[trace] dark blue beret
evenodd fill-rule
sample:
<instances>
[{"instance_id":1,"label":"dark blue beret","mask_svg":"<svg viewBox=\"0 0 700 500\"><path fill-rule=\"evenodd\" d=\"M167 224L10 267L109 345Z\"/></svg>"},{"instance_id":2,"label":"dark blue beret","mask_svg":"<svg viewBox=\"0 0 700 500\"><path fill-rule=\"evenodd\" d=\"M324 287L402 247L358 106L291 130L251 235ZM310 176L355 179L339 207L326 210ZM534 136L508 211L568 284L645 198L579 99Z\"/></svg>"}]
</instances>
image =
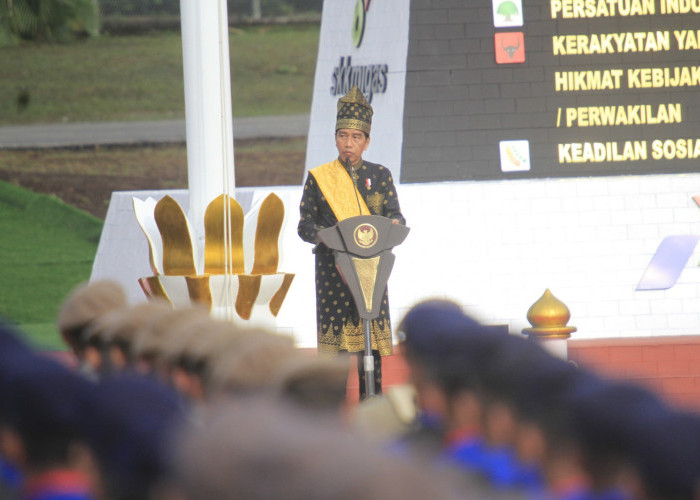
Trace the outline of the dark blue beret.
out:
<instances>
[{"instance_id":1,"label":"dark blue beret","mask_svg":"<svg viewBox=\"0 0 700 500\"><path fill-rule=\"evenodd\" d=\"M538 343L520 335L509 335L498 347L491 362L486 369L484 375L484 389L497 397L501 397L511 393L512 389L523 382L523 377L527 376L533 369L541 364L542 360L550 359L551 355L541 347Z\"/></svg>"},{"instance_id":2,"label":"dark blue beret","mask_svg":"<svg viewBox=\"0 0 700 500\"><path fill-rule=\"evenodd\" d=\"M589 377L585 382L578 385L571 395L571 404L574 411L577 432L582 436L582 442L589 444L595 451L623 458L639 472L653 496L661 498L692 498L694 489L700 482L700 415L676 410L650 390L633 383Z\"/></svg>"},{"instance_id":3,"label":"dark blue beret","mask_svg":"<svg viewBox=\"0 0 700 500\"><path fill-rule=\"evenodd\" d=\"M589 372L586 376L581 377L573 387L568 397L568 403L571 407L574 418L574 431L578 433L583 442L618 453L630 454L636 440L643 439L650 421L658 419L669 411L667 406L660 398L641 386L627 382L605 379Z\"/></svg>"},{"instance_id":4,"label":"dark blue beret","mask_svg":"<svg viewBox=\"0 0 700 500\"><path fill-rule=\"evenodd\" d=\"M555 411L567 418L567 409L564 405L568 393L578 377L579 373L575 366L568 362L552 355L544 355L530 366L529 370L522 370L515 386L514 399L516 409L523 415L537 420L546 422L551 413ZM564 426L568 422L559 422Z\"/></svg>"},{"instance_id":5,"label":"dark blue beret","mask_svg":"<svg viewBox=\"0 0 700 500\"><path fill-rule=\"evenodd\" d=\"M574 429L582 443L587 444L594 452L622 459L637 470L654 495L664 498L691 498L693 489L700 481L700 415L676 410L650 390L637 384L588 375L576 384L570 395L570 402L574 423Z\"/></svg>"},{"instance_id":6,"label":"dark blue beret","mask_svg":"<svg viewBox=\"0 0 700 500\"><path fill-rule=\"evenodd\" d=\"M465 315L460 307L453 302L442 300L430 300L418 304L409 311L400 323L397 333L399 339L403 341L406 349L407 355L414 359L432 366L444 361L446 355L455 350L456 344L463 340L464 336L470 333L479 331L483 327L477 321Z\"/></svg>"},{"instance_id":7,"label":"dark blue beret","mask_svg":"<svg viewBox=\"0 0 700 500\"><path fill-rule=\"evenodd\" d=\"M88 442L94 450L110 484L123 490L131 488L138 491L163 472L166 466L166 449L170 442L171 434L185 419L185 406L180 396L175 391L153 379L131 375L123 375L116 377L107 377L93 387L90 410L85 412L83 420Z\"/></svg>"},{"instance_id":8,"label":"dark blue beret","mask_svg":"<svg viewBox=\"0 0 700 500\"><path fill-rule=\"evenodd\" d=\"M6 356L18 351L29 351L32 349L22 340L20 332L15 329L5 322L4 323L0 317L0 356Z\"/></svg>"},{"instance_id":9,"label":"dark blue beret","mask_svg":"<svg viewBox=\"0 0 700 500\"><path fill-rule=\"evenodd\" d=\"M7 424L14 428L24 437L35 441L48 440L60 435L78 437L81 432L80 427L81 417L89 390L90 383L64 366L41 355L22 353L3 361L4 373L1 381L2 387L0 394L3 406L3 418Z\"/></svg>"},{"instance_id":10,"label":"dark blue beret","mask_svg":"<svg viewBox=\"0 0 700 500\"><path fill-rule=\"evenodd\" d=\"M633 460L640 471L650 491L659 498L694 498L700 485L700 416L689 412L683 412L668 408L667 411L661 411L641 418L640 433L639 438L632 443Z\"/></svg>"},{"instance_id":11,"label":"dark blue beret","mask_svg":"<svg viewBox=\"0 0 700 500\"><path fill-rule=\"evenodd\" d=\"M506 342L509 336L507 332L502 329L484 325L468 325L460 333L446 342L446 348L437 361L435 371L438 380L443 382L446 389L456 390L462 388L468 388L478 390L482 389L484 375L494 361L502 343Z\"/></svg>"}]
</instances>

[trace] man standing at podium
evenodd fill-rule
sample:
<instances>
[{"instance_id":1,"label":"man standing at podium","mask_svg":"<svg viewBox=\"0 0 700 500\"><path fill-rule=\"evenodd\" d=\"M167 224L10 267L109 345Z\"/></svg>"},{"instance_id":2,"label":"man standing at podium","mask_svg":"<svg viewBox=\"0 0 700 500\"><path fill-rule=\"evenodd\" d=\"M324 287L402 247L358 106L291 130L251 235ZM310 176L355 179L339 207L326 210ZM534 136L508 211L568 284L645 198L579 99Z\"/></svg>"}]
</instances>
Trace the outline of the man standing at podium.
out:
<instances>
[{"instance_id":1,"label":"man standing at podium","mask_svg":"<svg viewBox=\"0 0 700 500\"><path fill-rule=\"evenodd\" d=\"M394 223L405 224L390 171L386 167L363 160L362 156L369 146L373 109L356 85L338 101L335 139L339 158L310 170L304 187L300 208L299 236L305 241L314 244L315 262L318 351L322 353L336 354L340 352L357 353L361 400L366 396L363 365L364 337L363 325L350 291L337 270L333 253L318 238L319 231L347 218L362 215L379 215L393 219ZM372 352L375 368L375 392L381 395L381 357L392 354L392 331L390 322L388 296L385 290L378 318L371 321Z\"/></svg>"}]
</instances>

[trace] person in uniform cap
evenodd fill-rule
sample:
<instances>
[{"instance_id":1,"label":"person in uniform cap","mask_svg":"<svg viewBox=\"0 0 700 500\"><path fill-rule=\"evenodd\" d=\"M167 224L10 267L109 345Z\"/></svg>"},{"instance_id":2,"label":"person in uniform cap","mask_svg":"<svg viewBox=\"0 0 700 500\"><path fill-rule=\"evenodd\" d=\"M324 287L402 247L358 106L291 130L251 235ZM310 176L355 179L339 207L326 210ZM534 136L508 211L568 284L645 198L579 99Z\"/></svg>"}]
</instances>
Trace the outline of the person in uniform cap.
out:
<instances>
[{"instance_id":1,"label":"person in uniform cap","mask_svg":"<svg viewBox=\"0 0 700 500\"><path fill-rule=\"evenodd\" d=\"M351 293L337 269L332 251L319 241L318 234L320 230L330 227L347 218L362 215L378 215L390 218L396 223L405 224L391 173L385 166L365 161L362 156L369 146L373 109L360 90L355 86L338 101L335 140L338 156L335 160L311 169L306 180L300 205L300 217L298 233L302 240L314 244L316 285L317 337L319 352L334 355L340 352L359 353L357 357L361 400L365 397L364 365L362 354L364 350L364 329ZM388 295L385 290L378 317L371 322L372 351L375 363L376 394L381 394L381 357L392 354L392 330L390 321Z\"/></svg>"},{"instance_id":2,"label":"person in uniform cap","mask_svg":"<svg viewBox=\"0 0 700 500\"><path fill-rule=\"evenodd\" d=\"M87 454L81 419L88 405L88 395L93 384L70 369L42 355L26 353L0 357L0 365L3 373L0 377L0 400L2 404L2 413L0 417L0 448L6 458L20 470L23 478L19 498L34 500L45 500L63 498L85 500L94 498L92 484L82 465Z\"/></svg>"},{"instance_id":3,"label":"person in uniform cap","mask_svg":"<svg viewBox=\"0 0 700 500\"><path fill-rule=\"evenodd\" d=\"M288 357L274 372L271 386L274 393L298 407L321 413L325 412L343 418L347 417L348 412L346 391L348 368L347 360L340 358L331 358L316 356L308 356L300 354Z\"/></svg>"},{"instance_id":4,"label":"person in uniform cap","mask_svg":"<svg viewBox=\"0 0 700 500\"><path fill-rule=\"evenodd\" d=\"M606 492L609 498L625 499L648 498L688 499L699 498L700 488L700 415L674 409L649 390L630 382L606 379L590 375L581 379L570 393L568 399L572 409L573 431L583 446L584 461L597 491Z\"/></svg>"},{"instance_id":5,"label":"person in uniform cap","mask_svg":"<svg viewBox=\"0 0 700 500\"><path fill-rule=\"evenodd\" d=\"M500 347L482 375L485 439L498 453L493 454L494 461L488 465L490 477L506 488L524 489L533 494L550 498L585 498L590 492L590 480L580 461L579 444L571 431L570 406L566 404L568 394L575 385L580 373L572 364L553 356L539 344L522 336L510 335Z\"/></svg>"},{"instance_id":6,"label":"person in uniform cap","mask_svg":"<svg viewBox=\"0 0 700 500\"><path fill-rule=\"evenodd\" d=\"M85 328L82 335L82 339L85 346L84 363L89 374L89 379L96 380L113 371L107 341L107 334L115 323L120 320L122 313L127 308L120 308L108 312L98 318Z\"/></svg>"},{"instance_id":7,"label":"person in uniform cap","mask_svg":"<svg viewBox=\"0 0 700 500\"><path fill-rule=\"evenodd\" d=\"M593 484L582 460L581 443L572 432L571 406L567 404L567 395L575 384L580 372L571 364L547 353L531 365L517 367L512 370L521 374L518 381L513 383L512 401L517 416L515 445L517 454L523 462L539 466L544 479L546 494L552 499L577 499L594 498Z\"/></svg>"},{"instance_id":8,"label":"person in uniform cap","mask_svg":"<svg viewBox=\"0 0 700 500\"><path fill-rule=\"evenodd\" d=\"M247 395L267 391L272 391L273 383L277 370L291 358L299 355L292 338L259 330L251 330L251 334L243 341L237 344L236 348L216 357L212 360L207 392L214 397L224 394L233 395Z\"/></svg>"},{"instance_id":9,"label":"person in uniform cap","mask_svg":"<svg viewBox=\"0 0 700 500\"><path fill-rule=\"evenodd\" d=\"M85 438L91 450L95 466L92 470L94 484L98 485L99 497L113 500L148 500L154 498L168 465L169 450L178 432L188 424L190 415L189 408L177 392L156 380L131 373L106 377L91 387L90 403L81 415Z\"/></svg>"},{"instance_id":10,"label":"person in uniform cap","mask_svg":"<svg viewBox=\"0 0 700 500\"><path fill-rule=\"evenodd\" d=\"M164 307L162 312L155 313L137 330L132 345L132 351L137 362L137 368L145 374L151 374L158 377L164 382L170 382L170 373L165 354L166 346L173 340L171 333L179 324L198 318L209 318L209 310L199 306L174 309L169 307Z\"/></svg>"},{"instance_id":11,"label":"person in uniform cap","mask_svg":"<svg viewBox=\"0 0 700 500\"><path fill-rule=\"evenodd\" d=\"M228 321L216 320L210 317L196 317L182 323L172 331L172 340L163 346L163 354L170 369L171 382L174 387L191 401L201 403L206 402L209 395L208 391L211 387L211 369L215 359L229 355L233 351L237 350L249 337L263 334L267 335L266 331L249 328L242 328Z\"/></svg>"},{"instance_id":12,"label":"person in uniform cap","mask_svg":"<svg viewBox=\"0 0 700 500\"><path fill-rule=\"evenodd\" d=\"M76 355L82 369L86 374L91 372L85 361L85 355L86 345L84 335L85 330L99 317L113 310L126 306L127 302L125 292L119 283L111 280L99 280L89 283L82 283L75 287L65 299L60 308L56 321L57 327L64 341Z\"/></svg>"},{"instance_id":13,"label":"person in uniform cap","mask_svg":"<svg viewBox=\"0 0 700 500\"><path fill-rule=\"evenodd\" d=\"M439 339L449 330L459 329L465 322L465 316L460 306L452 301L441 299L427 299L414 305L401 320L397 329L398 346L407 363L409 371L409 382L415 388L417 411L415 421L410 432L400 438L394 446L396 451L416 453L432 460L441 452L446 431L447 401L438 381L437 372L446 351L450 349L449 345Z\"/></svg>"},{"instance_id":14,"label":"person in uniform cap","mask_svg":"<svg viewBox=\"0 0 700 500\"><path fill-rule=\"evenodd\" d=\"M12 376L14 366L27 360L32 361L34 354L33 350L21 338L21 334L9 325L0 321L0 426L8 409L8 402L3 387L7 378ZM18 497L23 478L20 468L7 457L7 450L0 448L0 499L13 499Z\"/></svg>"},{"instance_id":15,"label":"person in uniform cap","mask_svg":"<svg viewBox=\"0 0 700 500\"><path fill-rule=\"evenodd\" d=\"M465 472L487 477L490 451L484 440L483 431L483 409L481 383L484 366L493 355L507 334L497 328L472 322L471 318L465 317L463 325L453 330L444 332L434 340L444 346L435 373L436 381L446 403L446 432L441 459Z\"/></svg>"},{"instance_id":16,"label":"person in uniform cap","mask_svg":"<svg viewBox=\"0 0 700 500\"><path fill-rule=\"evenodd\" d=\"M105 355L108 359L107 362L111 372L135 371L137 362L134 352L134 344L137 332L145 326L154 316L168 312L172 310L170 304L163 300L150 300L114 311L104 318L105 327L101 334L104 338Z\"/></svg>"},{"instance_id":17,"label":"person in uniform cap","mask_svg":"<svg viewBox=\"0 0 700 500\"><path fill-rule=\"evenodd\" d=\"M433 299L424 301L414 306L401 321L397 334L409 366L411 379L418 389L420 405L435 414L434 420L441 421L443 433L434 437L432 451L423 444L422 452L437 466L450 468L459 473L472 488L479 486L484 498L519 497L511 492L507 493L488 478L488 465L491 460L491 451L484 441L481 389L484 368L507 339L507 329L497 325L485 325L464 313L459 305L450 301ZM415 446L419 432L404 438L399 444ZM421 433L425 435L430 426L425 424Z\"/></svg>"},{"instance_id":18,"label":"person in uniform cap","mask_svg":"<svg viewBox=\"0 0 700 500\"><path fill-rule=\"evenodd\" d=\"M206 350L199 349L199 355L196 354L197 348L203 345L210 345L219 332L227 332L233 328L232 324L226 324L216 320L210 316L202 317L187 318L176 325L170 330L170 340L161 347L161 354L168 367L172 386L191 401L201 402L205 401L204 384L204 374L206 367Z\"/></svg>"},{"instance_id":19,"label":"person in uniform cap","mask_svg":"<svg viewBox=\"0 0 700 500\"><path fill-rule=\"evenodd\" d=\"M482 350L478 358L478 389L480 410L482 415L481 430L487 453L481 465L483 472L493 486L500 490L541 489L541 478L538 468L522 465L517 458L514 447L515 437L515 413L508 397L503 395L509 388L511 374L507 370L510 363L521 356L527 358L544 353L541 347L535 343L516 335L504 335L498 337L499 342L486 344L487 350Z\"/></svg>"}]
</instances>

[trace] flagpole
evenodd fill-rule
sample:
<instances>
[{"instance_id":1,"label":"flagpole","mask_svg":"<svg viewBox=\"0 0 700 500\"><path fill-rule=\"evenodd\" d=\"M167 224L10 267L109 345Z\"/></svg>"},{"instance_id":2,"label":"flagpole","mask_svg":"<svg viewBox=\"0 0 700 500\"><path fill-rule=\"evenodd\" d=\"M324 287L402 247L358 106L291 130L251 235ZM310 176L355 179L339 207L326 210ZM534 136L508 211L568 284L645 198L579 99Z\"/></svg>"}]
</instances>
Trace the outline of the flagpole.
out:
<instances>
[{"instance_id":1,"label":"flagpole","mask_svg":"<svg viewBox=\"0 0 700 500\"><path fill-rule=\"evenodd\" d=\"M227 6L225 0L180 0L185 100L189 203L188 217L193 227L200 256L204 256L204 216L206 208L212 200L223 193L235 195L235 172L233 150L232 112L230 79ZM197 263L198 273L203 271L203 261Z\"/></svg>"}]
</instances>

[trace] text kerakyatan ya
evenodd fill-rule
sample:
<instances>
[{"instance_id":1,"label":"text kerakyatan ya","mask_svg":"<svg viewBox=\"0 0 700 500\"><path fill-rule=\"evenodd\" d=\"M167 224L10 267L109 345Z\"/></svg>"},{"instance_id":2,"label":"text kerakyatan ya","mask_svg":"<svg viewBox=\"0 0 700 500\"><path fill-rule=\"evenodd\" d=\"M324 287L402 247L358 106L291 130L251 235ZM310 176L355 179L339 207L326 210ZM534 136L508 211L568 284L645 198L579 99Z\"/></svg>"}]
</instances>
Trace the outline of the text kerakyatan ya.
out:
<instances>
[{"instance_id":1,"label":"text kerakyatan ya","mask_svg":"<svg viewBox=\"0 0 700 500\"><path fill-rule=\"evenodd\" d=\"M675 30L671 32L667 31L643 32L602 33L584 34L558 35L552 36L552 45L553 55L576 55L607 54L637 52L654 52L676 50L700 50L700 30Z\"/></svg>"},{"instance_id":2,"label":"text kerakyatan ya","mask_svg":"<svg viewBox=\"0 0 700 500\"><path fill-rule=\"evenodd\" d=\"M685 138L681 139L656 139L651 142L651 155L649 155L648 141L596 142L558 143L558 157L559 163L592 163L615 162L630 162L650 159L659 160L700 159L700 138Z\"/></svg>"}]
</instances>

